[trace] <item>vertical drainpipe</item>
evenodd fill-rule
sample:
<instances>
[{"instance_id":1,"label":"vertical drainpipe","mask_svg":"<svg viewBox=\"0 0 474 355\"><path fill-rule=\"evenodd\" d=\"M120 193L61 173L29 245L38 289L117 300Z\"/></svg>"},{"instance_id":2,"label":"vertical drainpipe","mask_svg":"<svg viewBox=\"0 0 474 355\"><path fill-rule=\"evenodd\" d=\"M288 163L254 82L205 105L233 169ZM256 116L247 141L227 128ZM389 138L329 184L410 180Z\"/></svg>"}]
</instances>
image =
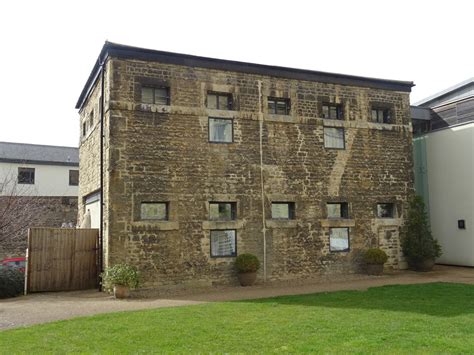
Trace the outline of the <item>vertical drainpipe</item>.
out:
<instances>
[{"instance_id":1,"label":"vertical drainpipe","mask_svg":"<svg viewBox=\"0 0 474 355\"><path fill-rule=\"evenodd\" d=\"M262 215L262 222L263 244L263 271L264 283L267 279L267 257L266 234L265 202L264 187L264 182L263 159L263 106L262 87L262 83L259 79L258 83L259 105L258 119L259 123L259 142L260 164L260 169L261 191Z\"/></svg>"},{"instance_id":2,"label":"vertical drainpipe","mask_svg":"<svg viewBox=\"0 0 474 355\"><path fill-rule=\"evenodd\" d=\"M98 263L100 273L104 272L103 263L103 232L104 220L103 216L104 198L103 194L104 180L103 173L104 175L104 146L103 148L104 140L104 101L105 103L104 91L105 85L104 83L105 57L102 61L99 56L99 62L101 74L101 91L100 112L101 112L100 119L100 217L99 242L98 240L99 248ZM101 292L101 279L98 286Z\"/></svg>"}]
</instances>

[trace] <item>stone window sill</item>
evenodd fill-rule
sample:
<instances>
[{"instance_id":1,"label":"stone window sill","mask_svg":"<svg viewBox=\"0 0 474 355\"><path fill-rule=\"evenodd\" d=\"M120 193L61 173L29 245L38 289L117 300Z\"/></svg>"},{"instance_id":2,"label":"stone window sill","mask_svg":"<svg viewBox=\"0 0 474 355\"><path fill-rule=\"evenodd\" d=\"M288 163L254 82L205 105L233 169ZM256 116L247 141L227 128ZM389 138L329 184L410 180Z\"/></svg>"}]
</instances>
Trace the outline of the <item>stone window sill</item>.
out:
<instances>
[{"instance_id":1,"label":"stone window sill","mask_svg":"<svg viewBox=\"0 0 474 355\"><path fill-rule=\"evenodd\" d=\"M148 104L144 104L142 103L138 105L140 111L150 112L165 113L170 113L171 111L171 106L169 105L164 105Z\"/></svg>"},{"instance_id":2,"label":"stone window sill","mask_svg":"<svg viewBox=\"0 0 474 355\"><path fill-rule=\"evenodd\" d=\"M156 230L161 231L178 230L179 228L179 222L175 221L136 221L131 223L132 231L149 231Z\"/></svg>"},{"instance_id":3,"label":"stone window sill","mask_svg":"<svg viewBox=\"0 0 474 355\"><path fill-rule=\"evenodd\" d=\"M351 219L337 218L333 218L335 219L322 219L320 220L322 228L323 227L328 227L326 228L333 227L355 227L355 220Z\"/></svg>"},{"instance_id":4,"label":"stone window sill","mask_svg":"<svg viewBox=\"0 0 474 355\"><path fill-rule=\"evenodd\" d=\"M375 218L377 225L390 226L399 226L401 223L400 219L398 218Z\"/></svg>"},{"instance_id":5,"label":"stone window sill","mask_svg":"<svg viewBox=\"0 0 474 355\"><path fill-rule=\"evenodd\" d=\"M241 229L243 226L243 221L237 220L231 220L227 221L203 221L202 224L202 229L204 230L219 229Z\"/></svg>"}]
</instances>

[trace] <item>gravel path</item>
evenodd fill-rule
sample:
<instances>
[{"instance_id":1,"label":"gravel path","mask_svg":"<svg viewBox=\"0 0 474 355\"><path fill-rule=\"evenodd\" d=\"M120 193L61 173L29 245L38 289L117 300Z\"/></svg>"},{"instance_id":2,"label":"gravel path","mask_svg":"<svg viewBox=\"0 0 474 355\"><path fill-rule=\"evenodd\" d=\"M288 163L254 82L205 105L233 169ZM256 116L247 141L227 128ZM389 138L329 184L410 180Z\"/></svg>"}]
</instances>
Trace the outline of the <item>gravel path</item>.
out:
<instances>
[{"instance_id":1,"label":"gravel path","mask_svg":"<svg viewBox=\"0 0 474 355\"><path fill-rule=\"evenodd\" d=\"M0 330L59 320L104 313L198 304L208 302L263 298L284 295L301 294L345 290L362 290L372 287L394 284L407 284L437 282L453 282L474 284L474 268L452 267L436 265L434 272L418 273L407 271L397 272L393 274L378 277L362 275L354 275L334 276L329 279L320 279L301 281L271 283L249 287L223 287L201 290L194 294L182 295L169 295L165 297L149 292L140 294L149 298L136 298L125 300L115 300L110 295L93 290L34 294L0 301Z\"/></svg>"}]
</instances>

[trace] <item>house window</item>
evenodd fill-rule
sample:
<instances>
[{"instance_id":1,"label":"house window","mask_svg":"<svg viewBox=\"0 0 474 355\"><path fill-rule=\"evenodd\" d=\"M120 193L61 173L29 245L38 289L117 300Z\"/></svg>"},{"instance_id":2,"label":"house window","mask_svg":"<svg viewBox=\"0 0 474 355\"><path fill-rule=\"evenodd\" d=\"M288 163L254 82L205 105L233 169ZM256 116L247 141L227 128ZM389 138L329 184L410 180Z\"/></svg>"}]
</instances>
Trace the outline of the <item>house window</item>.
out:
<instances>
[{"instance_id":1,"label":"house window","mask_svg":"<svg viewBox=\"0 0 474 355\"><path fill-rule=\"evenodd\" d=\"M168 202L142 202L141 207L140 216L142 220L168 220Z\"/></svg>"},{"instance_id":2,"label":"house window","mask_svg":"<svg viewBox=\"0 0 474 355\"><path fill-rule=\"evenodd\" d=\"M209 118L209 141L217 143L233 143L233 119Z\"/></svg>"},{"instance_id":3,"label":"house window","mask_svg":"<svg viewBox=\"0 0 474 355\"><path fill-rule=\"evenodd\" d=\"M373 122L382 123L391 123L391 114L389 109L376 108L372 108L371 111L372 120Z\"/></svg>"},{"instance_id":4,"label":"house window","mask_svg":"<svg viewBox=\"0 0 474 355\"><path fill-rule=\"evenodd\" d=\"M325 148L336 149L345 149L344 132L344 128L328 127L324 127L324 144Z\"/></svg>"},{"instance_id":5,"label":"house window","mask_svg":"<svg viewBox=\"0 0 474 355\"><path fill-rule=\"evenodd\" d=\"M165 105L170 105L169 88L163 87L141 87L141 99L142 103L148 104Z\"/></svg>"},{"instance_id":6,"label":"house window","mask_svg":"<svg viewBox=\"0 0 474 355\"><path fill-rule=\"evenodd\" d=\"M377 217L380 218L394 218L395 216L395 207L393 203L381 203L377 204Z\"/></svg>"},{"instance_id":7,"label":"house window","mask_svg":"<svg viewBox=\"0 0 474 355\"><path fill-rule=\"evenodd\" d=\"M333 252L342 252L349 251L350 247L349 242L349 228L330 228L330 251Z\"/></svg>"},{"instance_id":8,"label":"house window","mask_svg":"<svg viewBox=\"0 0 474 355\"><path fill-rule=\"evenodd\" d=\"M349 218L348 206L348 202L342 202L340 203L327 203L327 217L330 218Z\"/></svg>"},{"instance_id":9,"label":"house window","mask_svg":"<svg viewBox=\"0 0 474 355\"><path fill-rule=\"evenodd\" d=\"M236 256L236 230L210 230L211 248L211 257L231 257Z\"/></svg>"},{"instance_id":10,"label":"house window","mask_svg":"<svg viewBox=\"0 0 474 355\"><path fill-rule=\"evenodd\" d=\"M322 105L322 114L323 118L328 119L332 119L343 120L343 113L342 106L339 104L329 104L327 103Z\"/></svg>"},{"instance_id":11,"label":"house window","mask_svg":"<svg viewBox=\"0 0 474 355\"><path fill-rule=\"evenodd\" d=\"M35 169L33 168L20 168L22 167L18 168L18 184L34 184L35 182Z\"/></svg>"},{"instance_id":12,"label":"house window","mask_svg":"<svg viewBox=\"0 0 474 355\"><path fill-rule=\"evenodd\" d=\"M290 111L290 107L291 107L289 99L281 98L275 98L269 97L268 100L268 113L272 114L285 115L289 115Z\"/></svg>"},{"instance_id":13,"label":"house window","mask_svg":"<svg viewBox=\"0 0 474 355\"><path fill-rule=\"evenodd\" d=\"M294 202L272 202L271 206L272 218L273 219L287 219L287 220L296 218L295 217L295 206Z\"/></svg>"},{"instance_id":14,"label":"house window","mask_svg":"<svg viewBox=\"0 0 474 355\"><path fill-rule=\"evenodd\" d=\"M209 202L209 220L236 220L236 202Z\"/></svg>"},{"instance_id":15,"label":"house window","mask_svg":"<svg viewBox=\"0 0 474 355\"><path fill-rule=\"evenodd\" d=\"M232 95L228 93L223 93L209 92L207 96L207 106L209 109L228 110L232 110Z\"/></svg>"},{"instance_id":16,"label":"house window","mask_svg":"<svg viewBox=\"0 0 474 355\"><path fill-rule=\"evenodd\" d=\"M69 185L72 186L78 186L79 182L79 171L77 170L69 170Z\"/></svg>"},{"instance_id":17,"label":"house window","mask_svg":"<svg viewBox=\"0 0 474 355\"><path fill-rule=\"evenodd\" d=\"M85 120L82 125L82 134L84 138L87 134L87 123Z\"/></svg>"}]
</instances>

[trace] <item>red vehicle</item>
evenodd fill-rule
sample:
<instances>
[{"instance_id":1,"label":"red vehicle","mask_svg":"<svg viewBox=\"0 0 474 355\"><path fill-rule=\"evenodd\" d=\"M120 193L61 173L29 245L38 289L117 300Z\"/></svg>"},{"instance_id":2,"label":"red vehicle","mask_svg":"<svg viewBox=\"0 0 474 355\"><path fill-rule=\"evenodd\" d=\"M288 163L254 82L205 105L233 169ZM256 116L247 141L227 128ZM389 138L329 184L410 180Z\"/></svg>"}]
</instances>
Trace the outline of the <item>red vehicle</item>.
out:
<instances>
[{"instance_id":1,"label":"red vehicle","mask_svg":"<svg viewBox=\"0 0 474 355\"><path fill-rule=\"evenodd\" d=\"M10 267L19 269L21 272L25 272L26 261L26 257L19 257L17 258L7 258L0 261L0 267L3 268Z\"/></svg>"}]
</instances>

